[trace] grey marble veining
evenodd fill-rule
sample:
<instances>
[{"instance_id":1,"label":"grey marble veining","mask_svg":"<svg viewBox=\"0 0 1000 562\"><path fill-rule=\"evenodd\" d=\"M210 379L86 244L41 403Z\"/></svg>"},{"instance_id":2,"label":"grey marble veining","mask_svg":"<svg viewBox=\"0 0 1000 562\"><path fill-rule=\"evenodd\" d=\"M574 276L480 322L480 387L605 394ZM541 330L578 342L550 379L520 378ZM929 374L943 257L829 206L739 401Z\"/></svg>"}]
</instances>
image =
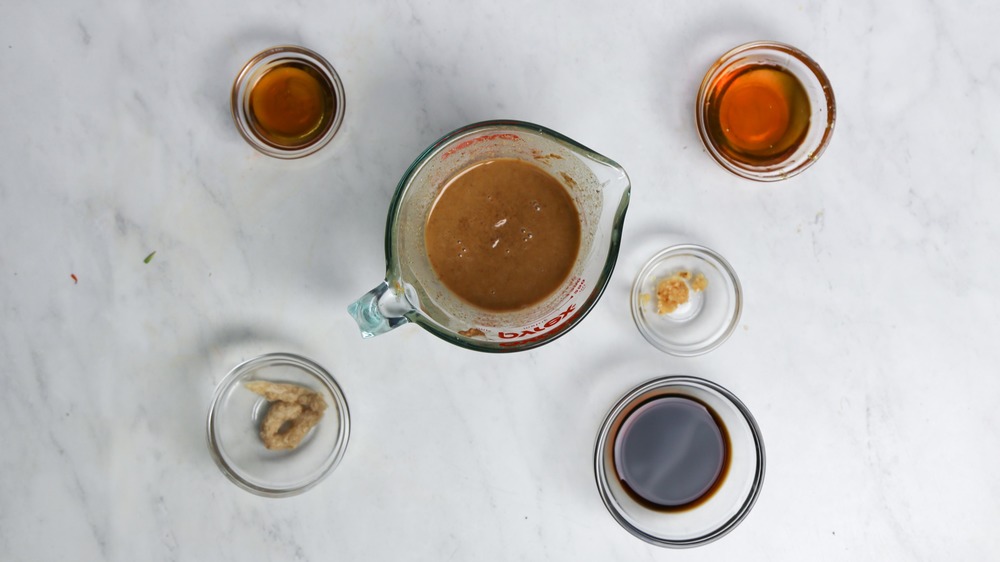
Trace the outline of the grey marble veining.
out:
<instances>
[{"instance_id":1,"label":"grey marble veining","mask_svg":"<svg viewBox=\"0 0 1000 562\"><path fill-rule=\"evenodd\" d=\"M988 560L1000 549L998 464L1000 365L1000 220L1000 55L996 48L997 5L937 2L615 3L263 3L137 3L45 0L5 6L0 29L0 364L0 560L578 560L657 559ZM343 308L382 279L384 214L398 178L424 147L455 127L489 118L515 118L547 125L622 163L634 185L618 268L600 305L572 333L546 347L514 356L487 356L457 349L412 326L363 342ZM769 459L764 490L754 511L734 533L701 550L667 552L638 541L618 526L601 504L592 473L591 452L601 419L618 397L639 382L668 373L698 374L728 387L751 408L762 428ZM232 366L259 353L300 352L330 369L351 405L353 433L344 461L328 479L304 495L280 500L257 498L230 484L213 464L205 442L205 418L214 387ZM694 127L693 100L703 72L726 49L757 38L784 41L802 49L822 64L835 89L839 116L831 146L815 166L799 177L768 186L727 175L703 150ZM345 81L348 111L340 134L324 151L302 162L280 162L257 154L239 137L228 112L229 87L242 63L264 47L300 43L327 56ZM729 342L705 357L679 360L649 347L632 324L627 299L632 277L655 250L682 241L706 244L726 256L741 277L746 297L742 323Z\"/></svg>"}]
</instances>

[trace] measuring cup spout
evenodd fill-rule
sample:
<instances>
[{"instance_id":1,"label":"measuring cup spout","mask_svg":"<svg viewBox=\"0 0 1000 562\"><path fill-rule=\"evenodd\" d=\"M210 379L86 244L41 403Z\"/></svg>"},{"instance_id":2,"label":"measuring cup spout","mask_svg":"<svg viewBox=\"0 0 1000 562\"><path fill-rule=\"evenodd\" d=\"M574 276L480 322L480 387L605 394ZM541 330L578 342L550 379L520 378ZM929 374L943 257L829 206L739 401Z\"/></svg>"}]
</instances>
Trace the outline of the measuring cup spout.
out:
<instances>
[{"instance_id":1,"label":"measuring cup spout","mask_svg":"<svg viewBox=\"0 0 1000 562\"><path fill-rule=\"evenodd\" d=\"M357 322L363 338L370 338L389 331L410 321L405 315L414 310L407 300L402 288L396 284L390 285L386 280L347 307L348 312Z\"/></svg>"}]
</instances>

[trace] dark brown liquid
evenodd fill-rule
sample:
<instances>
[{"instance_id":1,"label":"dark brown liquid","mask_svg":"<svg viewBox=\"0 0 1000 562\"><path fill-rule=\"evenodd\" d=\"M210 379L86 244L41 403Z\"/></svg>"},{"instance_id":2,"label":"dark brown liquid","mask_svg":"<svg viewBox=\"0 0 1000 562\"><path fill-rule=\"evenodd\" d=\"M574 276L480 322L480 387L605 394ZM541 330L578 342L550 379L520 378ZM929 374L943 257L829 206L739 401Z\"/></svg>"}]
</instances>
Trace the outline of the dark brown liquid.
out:
<instances>
[{"instance_id":1,"label":"dark brown liquid","mask_svg":"<svg viewBox=\"0 0 1000 562\"><path fill-rule=\"evenodd\" d=\"M253 85L249 95L249 117L254 130L262 139L283 147L297 147L307 145L321 136L330 126L336 112L336 103L332 86L320 73L308 65L293 62L278 65L266 71Z\"/></svg>"},{"instance_id":2,"label":"dark brown liquid","mask_svg":"<svg viewBox=\"0 0 1000 562\"><path fill-rule=\"evenodd\" d=\"M645 507L660 511L682 511L698 506L712 496L724 480L729 467L730 447L728 434L717 415L706 405L690 397L677 395L655 397L641 404L628 414L615 438L614 461L615 469L624 488L632 498Z\"/></svg>"},{"instance_id":3,"label":"dark brown liquid","mask_svg":"<svg viewBox=\"0 0 1000 562\"><path fill-rule=\"evenodd\" d=\"M750 65L720 76L712 85L707 103L706 122L708 132L717 148L732 160L754 165L763 165L779 162L792 155L805 139L809 126L811 110L808 95L800 81L784 68L766 65Z\"/></svg>"},{"instance_id":4,"label":"dark brown liquid","mask_svg":"<svg viewBox=\"0 0 1000 562\"><path fill-rule=\"evenodd\" d=\"M493 159L467 167L447 182L430 211L425 228L425 241L429 260L441 282L460 298L479 308L496 312L520 310L542 301L558 289L570 274L579 251L581 236L580 215L570 195L560 182L537 166L515 159Z\"/></svg>"}]
</instances>

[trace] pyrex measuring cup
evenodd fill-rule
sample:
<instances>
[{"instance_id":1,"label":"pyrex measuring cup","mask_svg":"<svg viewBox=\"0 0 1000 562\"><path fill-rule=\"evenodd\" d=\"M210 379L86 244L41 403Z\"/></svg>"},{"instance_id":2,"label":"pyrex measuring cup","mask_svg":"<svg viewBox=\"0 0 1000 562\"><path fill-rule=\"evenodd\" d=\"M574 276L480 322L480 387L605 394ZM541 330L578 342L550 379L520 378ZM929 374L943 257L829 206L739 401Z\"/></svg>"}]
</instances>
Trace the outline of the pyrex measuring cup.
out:
<instances>
[{"instance_id":1,"label":"pyrex measuring cup","mask_svg":"<svg viewBox=\"0 0 1000 562\"><path fill-rule=\"evenodd\" d=\"M347 308L366 339L413 321L436 336L466 348L488 352L520 351L540 346L565 333L582 319L600 298L614 267L618 253L622 226L629 199L630 183L626 172L616 163L562 135L538 125L515 121L489 121L470 125L450 133L429 147L407 170L398 185L389 209L386 233L386 280ZM426 219L442 188L459 172L479 162L498 158L516 158L536 165L560 181L575 202L581 221L581 241L577 259L564 283L544 300L519 311L495 312L480 309L456 296L437 278L427 254L424 233Z\"/></svg>"}]
</instances>

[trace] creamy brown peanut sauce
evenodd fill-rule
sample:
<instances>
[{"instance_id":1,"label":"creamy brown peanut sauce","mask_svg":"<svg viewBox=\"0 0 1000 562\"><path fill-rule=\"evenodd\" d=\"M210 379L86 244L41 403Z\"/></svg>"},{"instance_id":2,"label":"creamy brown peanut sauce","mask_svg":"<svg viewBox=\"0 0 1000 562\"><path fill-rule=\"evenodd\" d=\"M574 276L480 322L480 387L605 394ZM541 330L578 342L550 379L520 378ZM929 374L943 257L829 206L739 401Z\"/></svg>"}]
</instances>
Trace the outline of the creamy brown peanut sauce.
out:
<instances>
[{"instance_id":1,"label":"creamy brown peanut sauce","mask_svg":"<svg viewBox=\"0 0 1000 562\"><path fill-rule=\"evenodd\" d=\"M516 311L532 306L554 293L567 279L575 264L581 241L581 218L571 196L558 180L537 166L513 158L500 158L481 162L464 169L448 181L432 207L425 226L425 242L430 263L441 282L456 295L473 306L492 312Z\"/></svg>"}]
</instances>

